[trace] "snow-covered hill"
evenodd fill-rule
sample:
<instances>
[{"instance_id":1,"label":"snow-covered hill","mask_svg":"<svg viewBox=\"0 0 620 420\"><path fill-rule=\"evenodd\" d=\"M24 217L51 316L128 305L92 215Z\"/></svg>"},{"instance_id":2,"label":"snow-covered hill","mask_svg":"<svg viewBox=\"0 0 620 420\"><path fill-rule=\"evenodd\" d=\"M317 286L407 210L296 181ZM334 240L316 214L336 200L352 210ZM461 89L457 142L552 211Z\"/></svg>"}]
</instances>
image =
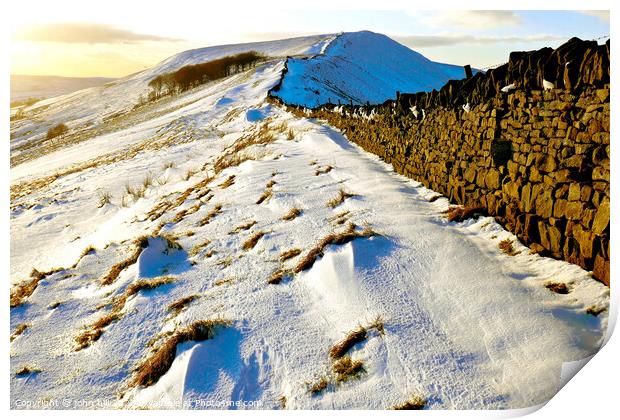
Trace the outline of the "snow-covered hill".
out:
<instances>
[{"instance_id":1,"label":"snow-covered hill","mask_svg":"<svg viewBox=\"0 0 620 420\"><path fill-rule=\"evenodd\" d=\"M287 103L312 107L329 102L334 103L347 103L351 101L355 104L381 103L388 99L394 99L396 91L407 92L428 91L441 88L449 79L463 79L465 75L462 67L434 62L384 35L366 31L342 34L329 44L324 54L311 59L301 58L288 60L288 71L279 90L273 93Z\"/></svg>"},{"instance_id":2,"label":"snow-covered hill","mask_svg":"<svg viewBox=\"0 0 620 420\"><path fill-rule=\"evenodd\" d=\"M48 152L43 141L35 147L31 159L13 167L11 173L11 406L15 408L227 408L241 400L250 408L390 408L410 401L430 409L517 408L543 403L553 396L565 378L564 363L589 357L600 347L607 327L609 290L577 266L533 254L490 218L483 217L450 224L443 213L450 203L416 182L395 174L390 166L348 142L342 134L321 122L300 118L265 101L267 92L279 82L285 60L281 58L247 71L153 103L116 120L100 122L102 133ZM103 110L90 91L64 97L48 109L69 118L101 119ZM285 48L320 54L330 37L316 37ZM498 247L502 240L512 241L515 255L506 255ZM110 104L122 103L121 92L102 98ZM27 143L37 135L35 129L20 140ZM124 83L145 83L129 77Z\"/></svg>"},{"instance_id":3,"label":"snow-covered hill","mask_svg":"<svg viewBox=\"0 0 620 420\"><path fill-rule=\"evenodd\" d=\"M22 110L26 118L18 121L11 126L11 148L13 152L17 146L23 146L26 142L43 139L48 129L59 123L64 123L73 131L93 128L99 125L105 120L130 112L139 101L147 96L149 91L148 82L160 74L173 71L185 65L201 63L241 52L254 50L271 57L283 57L297 55L313 55L321 51L325 43L333 39L334 35L317 35L283 40L218 46L209 47L182 52L167 59L151 68L100 86L41 101Z\"/></svg>"}]
</instances>

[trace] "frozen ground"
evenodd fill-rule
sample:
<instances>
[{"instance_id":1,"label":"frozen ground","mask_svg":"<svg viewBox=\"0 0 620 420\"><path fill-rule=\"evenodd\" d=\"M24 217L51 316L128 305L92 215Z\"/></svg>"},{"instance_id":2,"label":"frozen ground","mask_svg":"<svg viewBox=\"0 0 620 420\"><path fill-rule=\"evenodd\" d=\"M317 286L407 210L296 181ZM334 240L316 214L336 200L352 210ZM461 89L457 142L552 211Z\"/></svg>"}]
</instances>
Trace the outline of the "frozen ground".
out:
<instances>
[{"instance_id":1,"label":"frozen ground","mask_svg":"<svg viewBox=\"0 0 620 420\"><path fill-rule=\"evenodd\" d=\"M339 132L317 121L296 118L287 110L265 103L266 92L277 83L285 61L276 59L256 69L154 104L109 132L12 167L11 240L11 283L26 282L33 267L43 273L33 293L11 309L11 405L20 400L97 399L116 407L149 407L161 401L173 409L175 401L257 401L261 408L391 408L419 395L429 408L519 408L546 402L559 389L562 364L594 354L601 344L607 324L608 289L577 266L535 255L488 217L449 224L442 213L450 203L418 183L395 174L390 166L348 142ZM209 339L179 339L167 364L150 386L132 386L144 364L197 321L225 321ZM338 382L329 349L361 325L368 328L366 336L345 353L363 366L360 371ZM359 238L324 247L322 254L298 270L314 248L332 234L347 232L351 223ZM516 256L503 253L497 245L505 239L512 241ZM309 54L319 53L325 45L323 37L306 46ZM297 249L301 253L283 261L282 253ZM380 317L384 330L370 327ZM325 389L309 392L324 379ZM342 191L353 195L338 202ZM283 217L296 208L296 217Z\"/></svg>"}]
</instances>

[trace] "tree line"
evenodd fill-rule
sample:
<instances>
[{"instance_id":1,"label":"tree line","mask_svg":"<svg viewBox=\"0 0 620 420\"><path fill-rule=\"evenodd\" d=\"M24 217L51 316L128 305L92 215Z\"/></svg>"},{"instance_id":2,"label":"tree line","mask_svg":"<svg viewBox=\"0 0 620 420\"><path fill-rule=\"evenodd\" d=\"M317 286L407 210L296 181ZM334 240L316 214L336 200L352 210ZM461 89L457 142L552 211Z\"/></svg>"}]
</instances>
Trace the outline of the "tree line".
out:
<instances>
[{"instance_id":1,"label":"tree line","mask_svg":"<svg viewBox=\"0 0 620 420\"><path fill-rule=\"evenodd\" d=\"M264 61L265 56L255 51L250 51L228 56L202 63L183 66L174 72L166 73L157 76L149 82L148 86L152 89L149 95L149 100L154 100L166 95L183 92L205 83L232 75L237 73L254 67L259 62Z\"/></svg>"}]
</instances>

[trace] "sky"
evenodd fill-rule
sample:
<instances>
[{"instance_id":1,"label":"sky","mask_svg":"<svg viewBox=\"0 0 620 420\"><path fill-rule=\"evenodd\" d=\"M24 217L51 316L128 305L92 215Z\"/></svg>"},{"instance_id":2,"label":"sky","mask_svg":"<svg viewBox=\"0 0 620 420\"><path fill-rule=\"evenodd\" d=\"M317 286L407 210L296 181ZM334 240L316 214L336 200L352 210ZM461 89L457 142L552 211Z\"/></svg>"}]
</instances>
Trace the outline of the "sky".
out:
<instances>
[{"instance_id":1,"label":"sky","mask_svg":"<svg viewBox=\"0 0 620 420\"><path fill-rule=\"evenodd\" d=\"M39 75L120 77L148 68L174 54L189 49L214 45L269 40L316 34L366 30L382 33L436 61L462 65L467 64L480 68L505 62L511 51L536 49L546 46L556 47L575 35L586 40L610 34L609 11L584 11L444 10L424 11L397 6L388 7L390 2L372 2L369 7L331 7L328 2L315 1L313 8L291 6L291 2L276 2L282 7L265 5L270 2L253 2L254 6L236 1L214 7L213 2L182 0L161 2L153 1L107 0L95 9L89 2L69 0L39 1L23 0L13 4L9 21L11 35L10 48L11 74ZM379 3L384 10L375 10Z\"/></svg>"}]
</instances>

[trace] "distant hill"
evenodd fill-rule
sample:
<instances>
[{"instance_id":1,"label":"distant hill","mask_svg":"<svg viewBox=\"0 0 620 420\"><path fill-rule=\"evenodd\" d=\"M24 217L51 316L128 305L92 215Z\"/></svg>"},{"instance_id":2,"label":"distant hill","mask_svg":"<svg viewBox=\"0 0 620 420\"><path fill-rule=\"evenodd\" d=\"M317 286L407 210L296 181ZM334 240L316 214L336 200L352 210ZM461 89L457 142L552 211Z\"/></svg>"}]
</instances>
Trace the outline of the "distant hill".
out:
<instances>
[{"instance_id":1,"label":"distant hill","mask_svg":"<svg viewBox=\"0 0 620 420\"><path fill-rule=\"evenodd\" d=\"M103 85L114 80L113 78L95 77L71 77L49 76L11 75L11 102L24 100L30 98L49 98L74 92L83 89Z\"/></svg>"}]
</instances>

